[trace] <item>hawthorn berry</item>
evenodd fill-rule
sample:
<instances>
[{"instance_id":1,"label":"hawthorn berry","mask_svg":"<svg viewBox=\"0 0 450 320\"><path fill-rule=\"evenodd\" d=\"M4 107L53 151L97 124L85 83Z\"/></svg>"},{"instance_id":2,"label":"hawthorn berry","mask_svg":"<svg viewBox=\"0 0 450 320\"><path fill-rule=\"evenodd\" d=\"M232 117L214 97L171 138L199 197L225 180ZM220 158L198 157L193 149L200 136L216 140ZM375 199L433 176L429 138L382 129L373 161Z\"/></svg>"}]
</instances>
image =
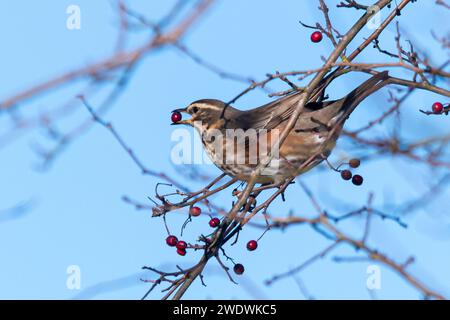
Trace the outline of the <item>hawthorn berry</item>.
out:
<instances>
[{"instance_id":1,"label":"hawthorn berry","mask_svg":"<svg viewBox=\"0 0 450 320\"><path fill-rule=\"evenodd\" d=\"M243 265L239 263L238 263L236 264L235 264L233 268L234 272L238 275L240 275L244 273L244 269L245 270Z\"/></svg>"},{"instance_id":2,"label":"hawthorn berry","mask_svg":"<svg viewBox=\"0 0 450 320\"><path fill-rule=\"evenodd\" d=\"M177 242L176 247L177 249L181 250L185 250L187 247L187 243L184 241L181 240Z\"/></svg>"},{"instance_id":3,"label":"hawthorn berry","mask_svg":"<svg viewBox=\"0 0 450 320\"><path fill-rule=\"evenodd\" d=\"M352 179L352 183L357 186L358 186L362 185L363 181L363 177L361 175L355 174L357 175L354 175Z\"/></svg>"},{"instance_id":4,"label":"hawthorn berry","mask_svg":"<svg viewBox=\"0 0 450 320\"><path fill-rule=\"evenodd\" d=\"M198 206L195 206L191 207L189 212L191 216L197 217L198 216L201 214L201 208L197 207Z\"/></svg>"},{"instance_id":5,"label":"hawthorn berry","mask_svg":"<svg viewBox=\"0 0 450 320\"><path fill-rule=\"evenodd\" d=\"M210 227L215 228L218 226L219 226L220 222L221 221L217 218L212 218L209 222Z\"/></svg>"},{"instance_id":6,"label":"hawthorn berry","mask_svg":"<svg viewBox=\"0 0 450 320\"><path fill-rule=\"evenodd\" d=\"M352 178L352 174L350 170L343 170L342 169L341 174L342 179L346 180L350 180Z\"/></svg>"},{"instance_id":7,"label":"hawthorn berry","mask_svg":"<svg viewBox=\"0 0 450 320\"><path fill-rule=\"evenodd\" d=\"M178 242L178 241L177 237L173 235L169 235L166 239L167 246L168 245L172 247L176 246Z\"/></svg>"},{"instance_id":8,"label":"hawthorn berry","mask_svg":"<svg viewBox=\"0 0 450 320\"><path fill-rule=\"evenodd\" d=\"M360 160L355 158L356 159L351 159L349 162L349 166L352 168L358 168L360 165Z\"/></svg>"},{"instance_id":9,"label":"hawthorn berry","mask_svg":"<svg viewBox=\"0 0 450 320\"><path fill-rule=\"evenodd\" d=\"M181 256L185 256L186 254L186 250L184 249L177 249L177 253Z\"/></svg>"},{"instance_id":10,"label":"hawthorn berry","mask_svg":"<svg viewBox=\"0 0 450 320\"><path fill-rule=\"evenodd\" d=\"M172 122L175 123L176 123L182 120L182 114L180 112L176 111L172 113L171 118Z\"/></svg>"},{"instance_id":11,"label":"hawthorn berry","mask_svg":"<svg viewBox=\"0 0 450 320\"><path fill-rule=\"evenodd\" d=\"M255 240L249 240L247 244L247 248L249 251L253 251L257 249L258 245L257 241Z\"/></svg>"},{"instance_id":12,"label":"hawthorn berry","mask_svg":"<svg viewBox=\"0 0 450 320\"><path fill-rule=\"evenodd\" d=\"M315 43L316 43L320 42L323 38L323 36L321 32L320 31L316 31L311 34L311 41Z\"/></svg>"},{"instance_id":13,"label":"hawthorn berry","mask_svg":"<svg viewBox=\"0 0 450 320\"><path fill-rule=\"evenodd\" d=\"M432 110L434 114L438 114L442 113L443 109L444 108L442 103L438 102L435 102L432 106Z\"/></svg>"}]
</instances>

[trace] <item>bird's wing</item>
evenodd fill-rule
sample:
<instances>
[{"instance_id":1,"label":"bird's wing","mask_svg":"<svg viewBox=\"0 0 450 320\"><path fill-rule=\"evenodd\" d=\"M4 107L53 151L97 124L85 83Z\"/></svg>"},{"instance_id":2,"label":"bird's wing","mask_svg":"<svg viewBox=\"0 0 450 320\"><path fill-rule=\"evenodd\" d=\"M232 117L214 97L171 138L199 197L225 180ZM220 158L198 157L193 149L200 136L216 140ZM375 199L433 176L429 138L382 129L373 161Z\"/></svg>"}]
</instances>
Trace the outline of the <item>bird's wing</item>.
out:
<instances>
[{"instance_id":1,"label":"bird's wing","mask_svg":"<svg viewBox=\"0 0 450 320\"><path fill-rule=\"evenodd\" d=\"M292 114L293 113L298 102L301 97L301 93L295 93L264 105L253 109L242 112L236 120L240 127L244 129L254 128L255 129L265 129L269 130L275 128L281 123L289 119Z\"/></svg>"},{"instance_id":2,"label":"bird's wing","mask_svg":"<svg viewBox=\"0 0 450 320\"><path fill-rule=\"evenodd\" d=\"M331 120L333 119L340 113L342 102L341 100L336 100L332 101L328 101L319 103L310 103L306 105L303 113L299 117L293 129L297 132L322 131L328 131L331 125L332 125Z\"/></svg>"},{"instance_id":3,"label":"bird's wing","mask_svg":"<svg viewBox=\"0 0 450 320\"><path fill-rule=\"evenodd\" d=\"M270 130L277 127L290 119L298 103L302 97L302 93L295 93L276 100L257 108L242 112L236 119L236 126L245 129L249 129L249 128ZM303 127L309 129L320 126L319 124L310 119L316 113L321 111L324 107L328 106L331 102L310 102L306 104L302 114L294 127Z\"/></svg>"},{"instance_id":4,"label":"bird's wing","mask_svg":"<svg viewBox=\"0 0 450 320\"><path fill-rule=\"evenodd\" d=\"M343 98L333 101L327 101L317 102L314 97L307 103L294 128L301 130L310 130L328 126L333 122L338 121L343 122L358 105L362 101L368 96L381 88L388 83L388 74L386 71L377 74L368 79ZM302 92L298 92L276 100L257 108L242 112L236 119L237 124L244 129L252 128L257 129L265 129L270 130L277 127L291 117L300 100L303 96Z\"/></svg>"}]
</instances>

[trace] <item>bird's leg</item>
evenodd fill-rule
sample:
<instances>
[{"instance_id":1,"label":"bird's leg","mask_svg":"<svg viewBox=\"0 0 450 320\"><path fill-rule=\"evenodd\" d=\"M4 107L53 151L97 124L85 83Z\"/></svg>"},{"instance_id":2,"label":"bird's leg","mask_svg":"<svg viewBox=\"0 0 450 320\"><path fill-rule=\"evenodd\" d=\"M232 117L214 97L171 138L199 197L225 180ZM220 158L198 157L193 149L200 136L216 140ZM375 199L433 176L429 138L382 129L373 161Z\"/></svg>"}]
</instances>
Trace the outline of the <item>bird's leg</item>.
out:
<instances>
[{"instance_id":1,"label":"bird's leg","mask_svg":"<svg viewBox=\"0 0 450 320\"><path fill-rule=\"evenodd\" d=\"M285 196L285 194L284 189L281 193L281 198L284 203L286 201Z\"/></svg>"},{"instance_id":2,"label":"bird's leg","mask_svg":"<svg viewBox=\"0 0 450 320\"><path fill-rule=\"evenodd\" d=\"M238 196L240 195L241 191L239 189L243 186L245 182L244 181L242 182L234 189L233 188L232 195L237 197Z\"/></svg>"},{"instance_id":3,"label":"bird's leg","mask_svg":"<svg viewBox=\"0 0 450 320\"><path fill-rule=\"evenodd\" d=\"M280 194L281 196L282 201L284 202L286 201L285 196L285 191L287 189L282 190ZM281 189L284 184L285 184L288 179L284 181L282 182L284 183L280 183L278 187L278 189ZM292 181L288 184L294 184L295 182L296 181Z\"/></svg>"},{"instance_id":4,"label":"bird's leg","mask_svg":"<svg viewBox=\"0 0 450 320\"><path fill-rule=\"evenodd\" d=\"M249 195L247 201L242 207L240 210L242 213L243 211L243 215L245 215L245 213L250 212L256 207L256 197L258 196L261 191L256 191Z\"/></svg>"}]
</instances>

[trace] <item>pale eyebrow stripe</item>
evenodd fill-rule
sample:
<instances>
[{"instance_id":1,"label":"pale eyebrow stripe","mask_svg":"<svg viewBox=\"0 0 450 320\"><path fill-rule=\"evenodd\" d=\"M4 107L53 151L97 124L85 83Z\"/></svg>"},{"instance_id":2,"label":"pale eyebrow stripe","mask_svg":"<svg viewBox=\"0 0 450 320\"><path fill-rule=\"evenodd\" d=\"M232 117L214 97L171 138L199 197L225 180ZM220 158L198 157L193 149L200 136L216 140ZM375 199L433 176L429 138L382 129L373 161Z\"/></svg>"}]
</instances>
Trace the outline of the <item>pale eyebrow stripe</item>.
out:
<instances>
[{"instance_id":1,"label":"pale eyebrow stripe","mask_svg":"<svg viewBox=\"0 0 450 320\"><path fill-rule=\"evenodd\" d=\"M210 108L208 109L222 110L222 107L214 105L211 105L202 103L200 104L195 104L195 106L197 106L201 108L207 109Z\"/></svg>"}]
</instances>

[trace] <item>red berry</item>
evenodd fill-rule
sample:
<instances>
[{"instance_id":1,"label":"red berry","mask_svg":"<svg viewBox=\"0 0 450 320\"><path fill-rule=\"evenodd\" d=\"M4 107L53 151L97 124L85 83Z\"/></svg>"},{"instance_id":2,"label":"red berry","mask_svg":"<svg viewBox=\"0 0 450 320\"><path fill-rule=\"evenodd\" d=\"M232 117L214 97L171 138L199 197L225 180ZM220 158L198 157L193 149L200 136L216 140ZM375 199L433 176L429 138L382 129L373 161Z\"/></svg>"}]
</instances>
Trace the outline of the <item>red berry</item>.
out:
<instances>
[{"instance_id":1,"label":"red berry","mask_svg":"<svg viewBox=\"0 0 450 320\"><path fill-rule=\"evenodd\" d=\"M189 212L191 216L197 217L198 216L201 214L201 209L199 207L195 206L194 206L190 208L190 212Z\"/></svg>"},{"instance_id":2,"label":"red berry","mask_svg":"<svg viewBox=\"0 0 450 320\"><path fill-rule=\"evenodd\" d=\"M357 186L358 186L362 185L363 181L363 177L359 175L355 174L357 175L354 175L352 179L352 183Z\"/></svg>"},{"instance_id":3,"label":"red berry","mask_svg":"<svg viewBox=\"0 0 450 320\"><path fill-rule=\"evenodd\" d=\"M438 114L442 113L443 109L443 104L439 102L435 102L432 106L432 110L434 114Z\"/></svg>"},{"instance_id":4,"label":"red berry","mask_svg":"<svg viewBox=\"0 0 450 320\"><path fill-rule=\"evenodd\" d=\"M172 247L176 246L178 242L178 240L176 236L170 235L166 238L166 241L167 245L171 246Z\"/></svg>"},{"instance_id":5,"label":"red berry","mask_svg":"<svg viewBox=\"0 0 450 320\"><path fill-rule=\"evenodd\" d=\"M342 179L346 180L350 180L352 178L352 174L350 170L343 170L342 172L341 170L341 175Z\"/></svg>"},{"instance_id":6,"label":"red berry","mask_svg":"<svg viewBox=\"0 0 450 320\"><path fill-rule=\"evenodd\" d=\"M256 240L250 240L247 244L247 249L250 251L254 251L256 248L257 250L258 244Z\"/></svg>"},{"instance_id":7,"label":"red berry","mask_svg":"<svg viewBox=\"0 0 450 320\"><path fill-rule=\"evenodd\" d=\"M244 270L244 266L242 264L238 263L239 264L235 264L233 269L236 274L239 275L243 274L245 269Z\"/></svg>"},{"instance_id":8,"label":"red berry","mask_svg":"<svg viewBox=\"0 0 450 320\"><path fill-rule=\"evenodd\" d=\"M217 218L213 218L209 221L209 225L213 228L217 227L220 223L220 220Z\"/></svg>"},{"instance_id":9,"label":"red berry","mask_svg":"<svg viewBox=\"0 0 450 320\"><path fill-rule=\"evenodd\" d=\"M177 253L181 256L185 256L186 254L186 250L184 249L177 249Z\"/></svg>"},{"instance_id":10,"label":"red berry","mask_svg":"<svg viewBox=\"0 0 450 320\"><path fill-rule=\"evenodd\" d=\"M176 111L172 113L171 119L173 123L176 123L182 120L182 114L180 112Z\"/></svg>"},{"instance_id":11,"label":"red berry","mask_svg":"<svg viewBox=\"0 0 450 320\"><path fill-rule=\"evenodd\" d=\"M320 31L316 31L311 34L311 41L315 43L317 43L321 41L323 37L321 32Z\"/></svg>"},{"instance_id":12,"label":"red berry","mask_svg":"<svg viewBox=\"0 0 450 320\"><path fill-rule=\"evenodd\" d=\"M181 240L182 241L178 241L177 245L176 243L176 248L180 250L185 250L187 248L187 244L186 242Z\"/></svg>"},{"instance_id":13,"label":"red berry","mask_svg":"<svg viewBox=\"0 0 450 320\"><path fill-rule=\"evenodd\" d=\"M360 160L358 159L351 159L349 162L349 166L353 168L358 168L360 165Z\"/></svg>"}]
</instances>

